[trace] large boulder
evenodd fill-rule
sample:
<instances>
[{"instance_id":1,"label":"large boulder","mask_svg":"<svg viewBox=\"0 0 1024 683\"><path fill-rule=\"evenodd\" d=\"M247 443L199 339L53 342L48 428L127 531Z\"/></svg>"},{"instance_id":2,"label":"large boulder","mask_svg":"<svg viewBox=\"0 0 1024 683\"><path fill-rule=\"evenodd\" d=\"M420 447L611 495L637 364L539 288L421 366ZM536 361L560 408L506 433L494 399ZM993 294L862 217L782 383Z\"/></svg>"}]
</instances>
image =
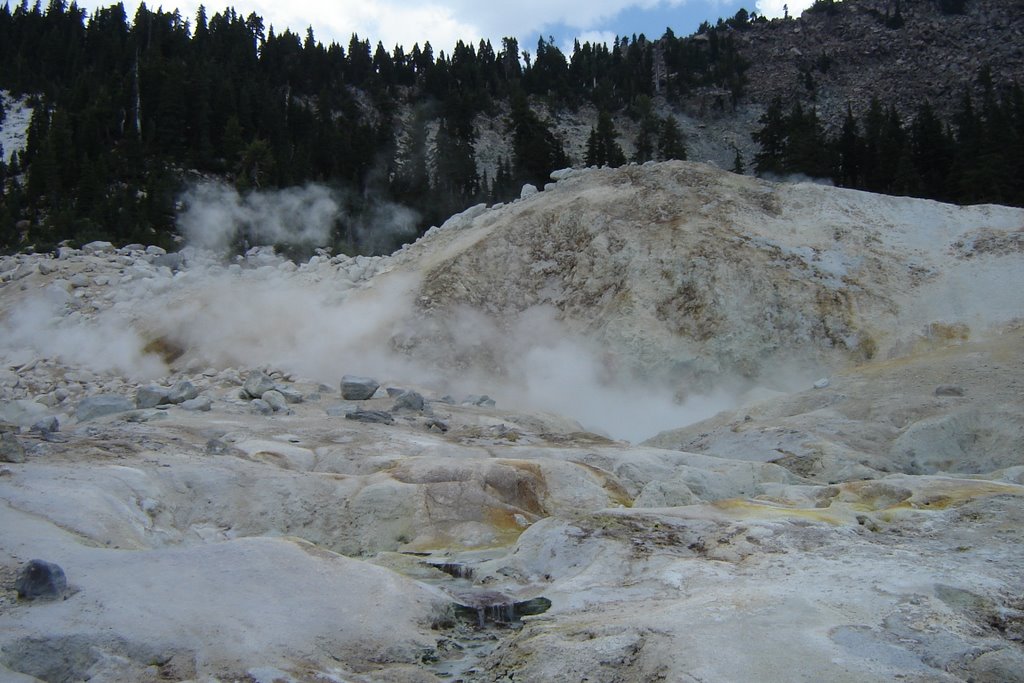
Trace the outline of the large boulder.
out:
<instances>
[{"instance_id":1,"label":"large boulder","mask_svg":"<svg viewBox=\"0 0 1024 683\"><path fill-rule=\"evenodd\" d=\"M24 447L17 438L15 434L11 432L3 432L0 436L0 462L13 463L23 463L26 459Z\"/></svg>"},{"instance_id":2,"label":"large boulder","mask_svg":"<svg viewBox=\"0 0 1024 683\"><path fill-rule=\"evenodd\" d=\"M76 417L79 422L83 422L108 415L130 411L135 408L132 401L122 396L114 395L98 395L85 398L78 405L76 409Z\"/></svg>"},{"instance_id":3,"label":"large boulder","mask_svg":"<svg viewBox=\"0 0 1024 683\"><path fill-rule=\"evenodd\" d=\"M346 375L342 377L341 386L341 391L343 399L348 400L367 400L371 398L380 386L378 382L372 378L350 375Z\"/></svg>"},{"instance_id":4,"label":"large boulder","mask_svg":"<svg viewBox=\"0 0 1024 683\"><path fill-rule=\"evenodd\" d=\"M248 374L242 388L248 396L253 399L260 399L263 394L276 388L275 384L271 378L261 371L253 371Z\"/></svg>"},{"instance_id":5,"label":"large boulder","mask_svg":"<svg viewBox=\"0 0 1024 683\"><path fill-rule=\"evenodd\" d=\"M67 590L67 581L64 571L59 565L46 561L35 559L23 566L16 579L15 587L19 598L28 600L43 599L63 599Z\"/></svg>"}]
</instances>

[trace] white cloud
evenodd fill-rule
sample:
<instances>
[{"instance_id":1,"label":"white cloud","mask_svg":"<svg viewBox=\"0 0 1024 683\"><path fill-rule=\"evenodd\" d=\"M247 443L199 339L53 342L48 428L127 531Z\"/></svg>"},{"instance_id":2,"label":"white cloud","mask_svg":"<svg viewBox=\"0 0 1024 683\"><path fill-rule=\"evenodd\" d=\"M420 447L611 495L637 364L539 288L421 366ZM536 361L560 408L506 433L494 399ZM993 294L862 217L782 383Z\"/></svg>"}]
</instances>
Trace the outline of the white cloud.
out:
<instances>
[{"instance_id":1,"label":"white cloud","mask_svg":"<svg viewBox=\"0 0 1024 683\"><path fill-rule=\"evenodd\" d=\"M756 5L757 13L768 18L783 17L785 12L785 6L788 6L788 12L791 17L796 17L813 4L813 0L757 0Z\"/></svg>"},{"instance_id":2,"label":"white cloud","mask_svg":"<svg viewBox=\"0 0 1024 683\"><path fill-rule=\"evenodd\" d=\"M505 3L481 3L477 0L436 0L424 3L413 0L316 0L300 3L285 3L278 0L253 0L238 7L240 13L255 12L262 17L267 27L273 26L278 33L288 28L301 34L311 25L318 39L325 43L333 41L346 45L353 32L376 43L379 39L389 49L398 43L410 48L413 43L429 40L436 50L450 50L458 39L475 42L483 37L496 41L505 36L517 36L522 40L530 40L550 27L561 25L583 32L595 30L624 10L634 8L645 10L679 7L695 0L522 0ZM174 3L185 17L194 18L199 0ZM129 17L133 16L138 2L125 2ZM84 7L96 7L106 2L87 1L79 3ZM728 0L702 0L708 5L722 4ZM211 14L220 10L207 2L207 11Z\"/></svg>"}]
</instances>

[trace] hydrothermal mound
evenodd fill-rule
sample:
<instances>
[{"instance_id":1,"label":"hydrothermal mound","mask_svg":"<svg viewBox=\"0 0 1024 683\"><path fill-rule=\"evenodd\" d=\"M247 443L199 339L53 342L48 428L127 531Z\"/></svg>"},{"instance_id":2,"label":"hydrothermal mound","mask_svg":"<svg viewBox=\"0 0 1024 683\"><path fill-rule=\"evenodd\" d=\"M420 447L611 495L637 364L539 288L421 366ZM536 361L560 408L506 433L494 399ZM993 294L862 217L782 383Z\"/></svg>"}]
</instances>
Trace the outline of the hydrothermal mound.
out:
<instances>
[{"instance_id":1,"label":"hydrothermal mound","mask_svg":"<svg viewBox=\"0 0 1024 683\"><path fill-rule=\"evenodd\" d=\"M0 678L17 681L438 681L585 680L1024 681L1024 328L1024 211L999 207L956 207L808 185L775 185L686 162L558 173L558 183L508 206L470 209L388 258L317 255L297 266L264 248L227 260L188 248L179 253L103 245L0 259L0 460ZM57 563L68 579L56 600L19 599L14 578L32 558ZM372 376L382 384L368 400L339 393L342 375Z\"/></svg>"}]
</instances>

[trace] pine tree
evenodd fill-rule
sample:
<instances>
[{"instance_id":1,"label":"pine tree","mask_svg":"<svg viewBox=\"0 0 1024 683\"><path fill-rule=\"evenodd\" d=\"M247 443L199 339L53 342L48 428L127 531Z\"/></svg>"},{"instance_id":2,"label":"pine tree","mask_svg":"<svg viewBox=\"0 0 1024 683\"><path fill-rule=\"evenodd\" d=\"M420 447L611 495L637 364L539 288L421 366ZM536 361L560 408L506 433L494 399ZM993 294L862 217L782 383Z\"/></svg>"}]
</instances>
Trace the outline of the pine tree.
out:
<instances>
[{"instance_id":1,"label":"pine tree","mask_svg":"<svg viewBox=\"0 0 1024 683\"><path fill-rule=\"evenodd\" d=\"M686 160L687 156L683 135L674 117L670 115L662 123L660 135L658 141L658 148L659 154L662 160Z\"/></svg>"}]
</instances>

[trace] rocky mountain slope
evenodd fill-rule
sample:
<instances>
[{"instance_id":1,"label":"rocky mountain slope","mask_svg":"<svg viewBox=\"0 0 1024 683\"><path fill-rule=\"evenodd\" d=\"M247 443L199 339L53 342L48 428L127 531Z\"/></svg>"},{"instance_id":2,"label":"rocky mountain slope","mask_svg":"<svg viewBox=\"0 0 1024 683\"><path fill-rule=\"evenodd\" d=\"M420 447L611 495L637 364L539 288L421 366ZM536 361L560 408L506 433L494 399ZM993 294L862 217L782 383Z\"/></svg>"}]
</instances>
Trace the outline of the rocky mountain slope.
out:
<instances>
[{"instance_id":1,"label":"rocky mountain slope","mask_svg":"<svg viewBox=\"0 0 1024 683\"><path fill-rule=\"evenodd\" d=\"M506 206L470 209L389 258L318 255L298 265L259 247L227 263L212 253L94 244L49 255L17 255L0 260L2 458L0 493L0 672L9 680L503 681L518 680L680 680L1019 681L1024 670L1021 536L1024 493L1020 240L1024 211L992 206L962 208L807 185L774 185L695 163L557 173L557 183ZM64 580L45 575L33 558L60 565ZM56 595L32 600L30 586Z\"/></svg>"}]
</instances>

